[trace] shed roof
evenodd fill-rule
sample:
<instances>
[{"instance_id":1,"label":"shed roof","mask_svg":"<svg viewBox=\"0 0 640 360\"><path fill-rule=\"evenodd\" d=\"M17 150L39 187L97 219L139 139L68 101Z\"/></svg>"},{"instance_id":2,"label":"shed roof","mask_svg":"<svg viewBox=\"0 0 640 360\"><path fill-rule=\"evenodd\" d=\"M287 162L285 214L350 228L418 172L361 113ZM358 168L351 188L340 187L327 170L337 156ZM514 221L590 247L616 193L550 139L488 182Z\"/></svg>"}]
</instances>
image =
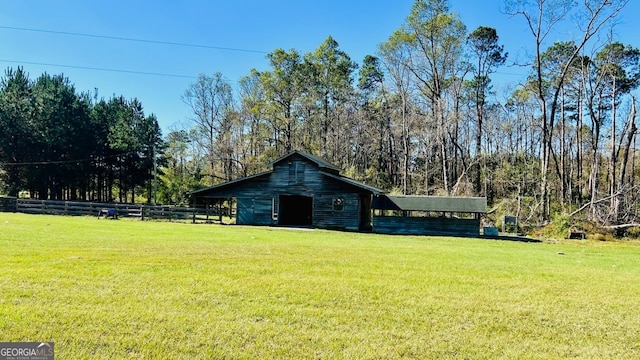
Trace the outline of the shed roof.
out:
<instances>
[{"instance_id":1,"label":"shed roof","mask_svg":"<svg viewBox=\"0 0 640 360\"><path fill-rule=\"evenodd\" d=\"M487 209L486 198L482 197L453 197L431 196L403 196L380 195L374 198L372 209L411 211L434 211L476 213L486 213Z\"/></svg>"},{"instance_id":2,"label":"shed roof","mask_svg":"<svg viewBox=\"0 0 640 360\"><path fill-rule=\"evenodd\" d=\"M342 182L364 190L370 192L375 195L383 194L384 192L383 190L373 187L338 174L334 174L326 172L319 172L328 177L338 180Z\"/></svg>"},{"instance_id":3,"label":"shed roof","mask_svg":"<svg viewBox=\"0 0 640 360\"><path fill-rule=\"evenodd\" d=\"M232 186L248 181L268 175L272 173L272 170L268 171L249 176L241 178L227 182L218 184L208 187L192 191L188 193L189 195L202 196L209 192L213 192Z\"/></svg>"}]
</instances>

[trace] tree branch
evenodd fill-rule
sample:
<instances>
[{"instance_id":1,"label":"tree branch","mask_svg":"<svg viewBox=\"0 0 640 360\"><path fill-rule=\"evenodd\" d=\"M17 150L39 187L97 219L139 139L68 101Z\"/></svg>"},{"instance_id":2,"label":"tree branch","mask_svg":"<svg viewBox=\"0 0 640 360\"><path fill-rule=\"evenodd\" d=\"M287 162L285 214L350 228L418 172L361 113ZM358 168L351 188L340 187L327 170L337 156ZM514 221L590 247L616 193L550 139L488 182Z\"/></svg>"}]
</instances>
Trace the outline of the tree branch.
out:
<instances>
[{"instance_id":1,"label":"tree branch","mask_svg":"<svg viewBox=\"0 0 640 360\"><path fill-rule=\"evenodd\" d=\"M611 230L624 229L632 227L640 227L640 223L630 223L628 224L613 225L605 226L603 228Z\"/></svg>"},{"instance_id":2,"label":"tree branch","mask_svg":"<svg viewBox=\"0 0 640 360\"><path fill-rule=\"evenodd\" d=\"M578 213L582 211L588 207L596 204L599 203L607 201L614 197L619 196L622 192L618 192L614 194L597 200L592 202L589 202L585 204L573 212L569 214L569 217L572 217Z\"/></svg>"}]
</instances>

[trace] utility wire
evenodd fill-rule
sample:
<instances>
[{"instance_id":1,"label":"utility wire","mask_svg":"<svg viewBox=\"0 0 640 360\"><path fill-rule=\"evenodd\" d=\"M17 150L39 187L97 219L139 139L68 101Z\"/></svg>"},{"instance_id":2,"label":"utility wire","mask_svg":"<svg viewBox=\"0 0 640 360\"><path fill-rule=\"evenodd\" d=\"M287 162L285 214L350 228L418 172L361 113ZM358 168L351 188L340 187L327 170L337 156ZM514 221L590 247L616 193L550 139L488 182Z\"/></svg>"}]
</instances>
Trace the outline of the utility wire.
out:
<instances>
[{"instance_id":1,"label":"utility wire","mask_svg":"<svg viewBox=\"0 0 640 360\"><path fill-rule=\"evenodd\" d=\"M74 32L67 32L50 30L18 27L4 26L0 26L0 29L4 29L20 31L37 32L71 36L95 38L144 43L188 47L230 51L245 52L254 53L265 54L268 52L257 50L223 47L216 46L195 44L176 42L162 41L145 39L141 39L122 37L109 36Z\"/></svg>"},{"instance_id":2,"label":"utility wire","mask_svg":"<svg viewBox=\"0 0 640 360\"><path fill-rule=\"evenodd\" d=\"M115 158L121 156L129 155L139 152L137 151L130 151L117 154L105 156L98 156L89 158L70 160L61 160L43 161L21 162L14 162L16 163L8 162L0 162L0 166L19 166L42 165L51 165L62 164L77 163L91 161L99 160L100 161L108 159Z\"/></svg>"},{"instance_id":3,"label":"utility wire","mask_svg":"<svg viewBox=\"0 0 640 360\"><path fill-rule=\"evenodd\" d=\"M83 159L79 160L72 160L50 161L42 161L30 162L10 163L6 162L4 163L0 162L0 166L19 166L40 165L55 165L71 163L75 163L84 162L92 160L93 159Z\"/></svg>"},{"instance_id":4,"label":"utility wire","mask_svg":"<svg viewBox=\"0 0 640 360\"><path fill-rule=\"evenodd\" d=\"M266 54L269 52L258 50L223 47L216 46L164 41L110 36L73 32L69 32L41 29L6 26L0 26L1 29L20 31L46 33L71 36L105 39L124 41L138 42L165 45L211 49L229 51L246 52L253 53ZM55 64L34 62L20 61L16 61L0 59L0 62L47 66L110 72L169 77L196 79L196 76L160 73L126 70L101 68L69 65ZM493 73L498 75L519 76L523 74L503 72L497 72Z\"/></svg>"},{"instance_id":5,"label":"utility wire","mask_svg":"<svg viewBox=\"0 0 640 360\"><path fill-rule=\"evenodd\" d=\"M194 79L198 78L195 76L184 75L161 73L127 70L112 69L104 68L90 67L84 66L68 65L36 62L20 61L1 59L0 58L0 62L7 63L24 64L33 65L48 66L57 67L78 69L109 72L134 74L155 76L172 77Z\"/></svg>"}]
</instances>

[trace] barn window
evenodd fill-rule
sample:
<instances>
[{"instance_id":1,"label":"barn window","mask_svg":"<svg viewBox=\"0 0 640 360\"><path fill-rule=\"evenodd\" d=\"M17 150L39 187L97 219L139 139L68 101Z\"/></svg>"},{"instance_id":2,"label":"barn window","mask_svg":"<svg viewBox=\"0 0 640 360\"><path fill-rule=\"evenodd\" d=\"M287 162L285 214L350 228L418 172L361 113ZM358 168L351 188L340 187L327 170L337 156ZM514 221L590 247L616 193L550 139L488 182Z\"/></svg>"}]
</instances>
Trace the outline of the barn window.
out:
<instances>
[{"instance_id":1,"label":"barn window","mask_svg":"<svg viewBox=\"0 0 640 360\"><path fill-rule=\"evenodd\" d=\"M300 184L304 183L305 166L305 162L290 162L289 165L289 184Z\"/></svg>"},{"instance_id":2,"label":"barn window","mask_svg":"<svg viewBox=\"0 0 640 360\"><path fill-rule=\"evenodd\" d=\"M344 209L344 198L340 197L336 198L333 198L333 210L336 211L343 211Z\"/></svg>"}]
</instances>

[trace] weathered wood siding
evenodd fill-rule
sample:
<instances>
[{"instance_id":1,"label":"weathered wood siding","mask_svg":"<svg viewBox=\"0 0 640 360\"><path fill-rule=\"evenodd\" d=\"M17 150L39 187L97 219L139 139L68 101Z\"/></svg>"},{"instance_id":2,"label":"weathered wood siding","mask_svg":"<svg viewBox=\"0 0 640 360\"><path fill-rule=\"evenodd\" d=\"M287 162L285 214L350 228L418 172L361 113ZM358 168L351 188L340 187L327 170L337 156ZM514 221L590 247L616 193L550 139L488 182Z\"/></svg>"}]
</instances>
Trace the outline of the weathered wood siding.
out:
<instances>
[{"instance_id":1,"label":"weathered wood siding","mask_svg":"<svg viewBox=\"0 0 640 360\"><path fill-rule=\"evenodd\" d=\"M236 198L237 206L236 223L240 225L272 225L273 223L271 216L272 199L268 198Z\"/></svg>"},{"instance_id":2,"label":"weathered wood siding","mask_svg":"<svg viewBox=\"0 0 640 360\"><path fill-rule=\"evenodd\" d=\"M480 223L480 219L461 219L441 217L416 217L382 216L374 216L373 221L373 231L377 233L388 234L417 235L432 235L455 236L462 236L475 237L479 236Z\"/></svg>"},{"instance_id":3,"label":"weathered wood siding","mask_svg":"<svg viewBox=\"0 0 640 360\"><path fill-rule=\"evenodd\" d=\"M215 191L215 197L232 197L237 199L237 214L236 223L241 224L264 225L278 225L277 220L272 219L272 207L275 200L276 208L280 207L279 199L280 195L288 195L312 197L312 226L320 228L330 228L352 230L359 230L360 220L360 196L365 193L357 188L331 178L322 174L319 168L302 157L292 156L288 161L277 164L271 173L264 176L257 177L248 181L232 185ZM343 207L341 211L334 211L333 202L336 197L344 200Z\"/></svg>"},{"instance_id":4,"label":"weathered wood siding","mask_svg":"<svg viewBox=\"0 0 640 360\"><path fill-rule=\"evenodd\" d=\"M314 197L314 223L317 227L328 228L334 228L352 230L356 231L359 230L360 220L359 216L360 212L359 194L348 194L344 193L332 194L327 193ZM337 197L344 199L343 210L337 211L333 209L333 200Z\"/></svg>"}]
</instances>

